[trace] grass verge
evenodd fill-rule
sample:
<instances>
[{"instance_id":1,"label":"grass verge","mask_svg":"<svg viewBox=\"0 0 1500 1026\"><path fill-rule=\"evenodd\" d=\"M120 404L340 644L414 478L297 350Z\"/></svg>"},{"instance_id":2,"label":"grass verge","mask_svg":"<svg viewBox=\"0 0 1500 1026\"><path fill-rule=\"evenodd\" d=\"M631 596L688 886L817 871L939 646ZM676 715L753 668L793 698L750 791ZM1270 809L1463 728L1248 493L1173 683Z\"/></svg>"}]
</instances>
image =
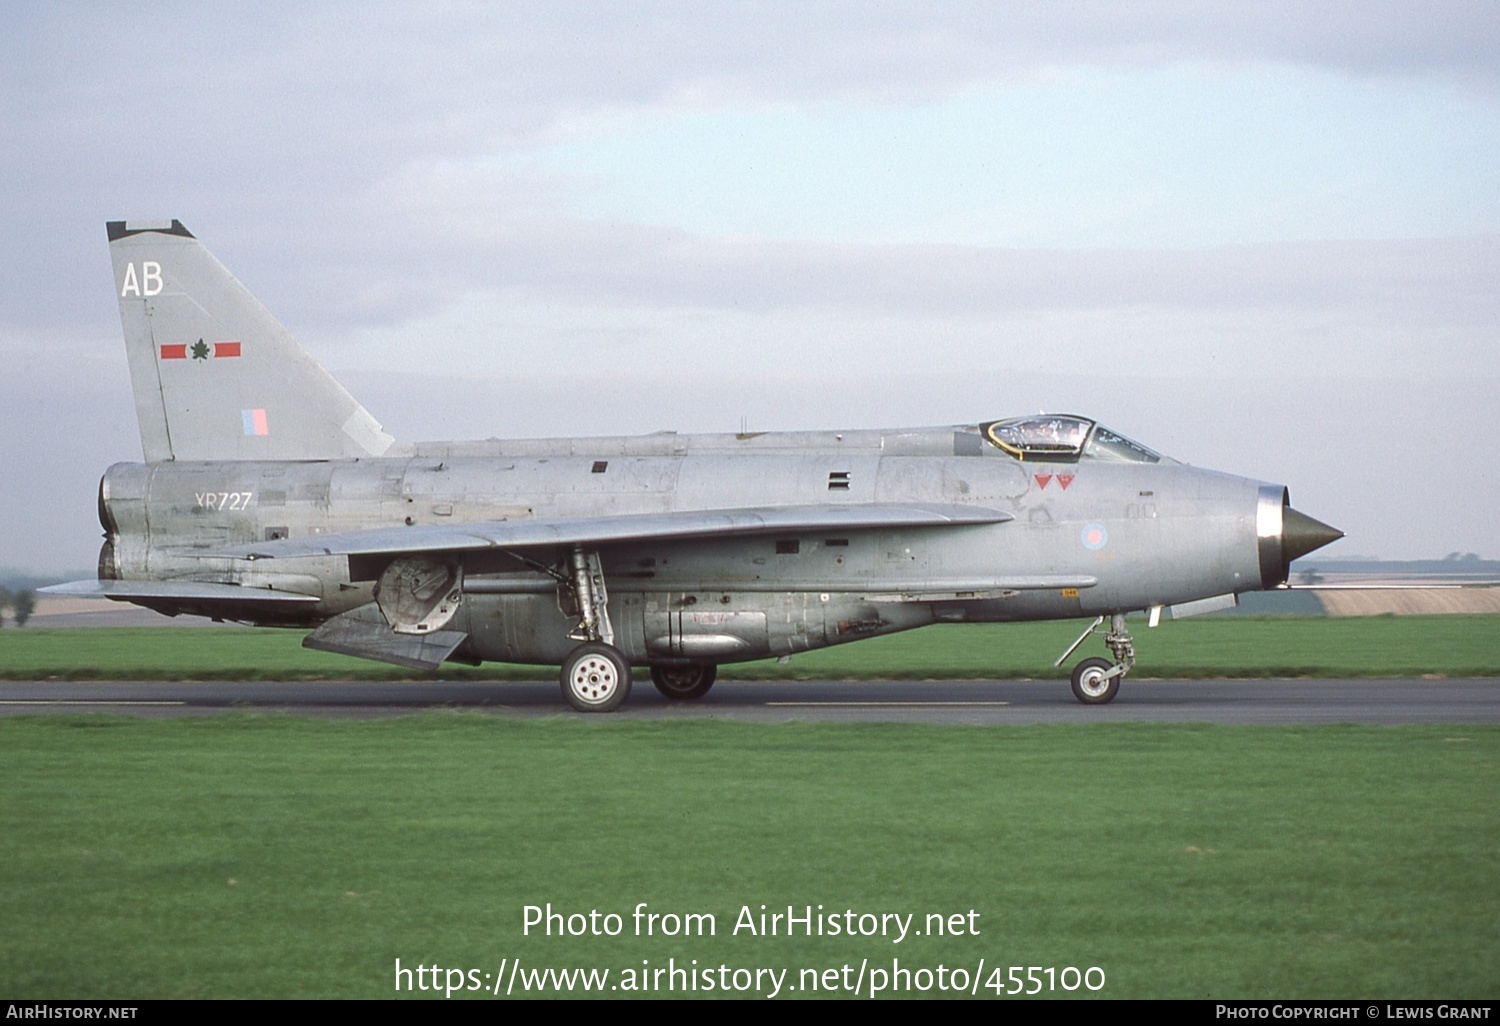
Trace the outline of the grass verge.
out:
<instances>
[{"instance_id":1,"label":"grass verge","mask_svg":"<svg viewBox=\"0 0 1500 1026\"><path fill-rule=\"evenodd\" d=\"M1500 615L1426 617L1198 619L1134 629L1139 655L1137 677L1309 677L1500 676ZM186 631L178 628L25 629L0 631L0 678L29 679L405 679L422 675L386 665L300 648L304 632L227 627ZM723 679L998 679L1062 677L1051 665L1088 621L1029 624L938 625L907 633L796 655L787 666L768 661L725 666ZM449 664L437 675L448 679L551 680L554 669L491 663L477 669ZM1102 642L1090 641L1075 658L1104 652Z\"/></svg>"},{"instance_id":2,"label":"grass verge","mask_svg":"<svg viewBox=\"0 0 1500 1026\"><path fill-rule=\"evenodd\" d=\"M1270 998L1493 998L1500 995L1500 729L1491 726L1250 728L1141 724L970 729L891 724L762 726L711 722L517 721L460 714L358 722L251 716L161 721L98 717L0 720L1 992L12 998L383 997L395 995L395 963L494 972L509 964L639 971L645 963L790 970L871 967L1100 966L1107 975L1101 997ZM731 932L743 906L761 907L912 914L976 912L977 936L767 937ZM556 911L620 913L621 937L525 935L523 907L550 903ZM655 913L713 913L714 937L634 937L630 912L642 901Z\"/></svg>"}]
</instances>

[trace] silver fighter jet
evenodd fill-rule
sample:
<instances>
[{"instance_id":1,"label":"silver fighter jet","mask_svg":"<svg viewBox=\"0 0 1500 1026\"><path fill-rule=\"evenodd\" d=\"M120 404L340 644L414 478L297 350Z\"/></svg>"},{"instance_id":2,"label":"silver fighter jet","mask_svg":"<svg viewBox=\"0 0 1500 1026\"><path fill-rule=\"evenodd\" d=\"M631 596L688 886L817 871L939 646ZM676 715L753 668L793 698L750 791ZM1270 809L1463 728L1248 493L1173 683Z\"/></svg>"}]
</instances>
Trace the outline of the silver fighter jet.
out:
<instances>
[{"instance_id":1,"label":"silver fighter jet","mask_svg":"<svg viewBox=\"0 0 1500 1026\"><path fill-rule=\"evenodd\" d=\"M1238 593L1284 585L1290 561L1342 536L1340 532L1292 509L1285 487L1186 466L1080 415L1045 414L940 428L398 443L179 222L109 222L108 232L145 462L111 466L100 483L98 508L105 535L96 579L52 589L131 602L167 614L311 628L304 645L433 671L445 661L559 664L562 694L580 712L613 711L629 695L633 666L649 666L654 686L671 699L702 698L722 663L775 657L939 623L1095 618L1058 665L1096 630L1113 658L1084 658L1072 672L1072 691L1082 703L1109 703L1136 658L1125 613L1231 605Z\"/></svg>"}]
</instances>

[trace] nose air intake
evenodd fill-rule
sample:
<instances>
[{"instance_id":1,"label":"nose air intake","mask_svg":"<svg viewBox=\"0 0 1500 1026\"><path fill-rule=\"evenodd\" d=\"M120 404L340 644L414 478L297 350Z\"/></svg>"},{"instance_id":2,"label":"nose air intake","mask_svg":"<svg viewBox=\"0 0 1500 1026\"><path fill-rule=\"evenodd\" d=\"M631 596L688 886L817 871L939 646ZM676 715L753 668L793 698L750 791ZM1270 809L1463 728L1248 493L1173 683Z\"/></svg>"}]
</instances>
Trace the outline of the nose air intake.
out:
<instances>
[{"instance_id":1,"label":"nose air intake","mask_svg":"<svg viewBox=\"0 0 1500 1026\"><path fill-rule=\"evenodd\" d=\"M1276 486L1265 486L1260 489L1257 523L1260 565L1263 589L1273 589L1287 582L1291 562L1344 536L1343 532L1291 508L1287 489Z\"/></svg>"}]
</instances>

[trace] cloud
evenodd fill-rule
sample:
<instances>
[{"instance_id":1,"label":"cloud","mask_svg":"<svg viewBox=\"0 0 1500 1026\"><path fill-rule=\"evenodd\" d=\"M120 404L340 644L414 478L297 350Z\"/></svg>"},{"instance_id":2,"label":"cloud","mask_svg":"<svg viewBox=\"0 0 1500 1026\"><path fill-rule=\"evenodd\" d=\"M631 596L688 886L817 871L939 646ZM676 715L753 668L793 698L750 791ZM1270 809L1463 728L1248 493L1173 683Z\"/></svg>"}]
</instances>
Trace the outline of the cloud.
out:
<instances>
[{"instance_id":1,"label":"cloud","mask_svg":"<svg viewBox=\"0 0 1500 1026\"><path fill-rule=\"evenodd\" d=\"M716 310L740 313L809 310L944 320L1047 313L1137 310L1216 311L1228 318L1255 311L1361 315L1396 322L1468 330L1500 319L1500 235L1444 239L1290 242L1191 250L1045 250L943 245L857 245L743 238L711 238L671 229L564 218L520 218L455 201L435 210L388 214L352 239L338 260L325 251L305 250L292 225L276 249L282 317L327 331L398 324L428 316L475 297L563 306Z\"/></svg>"},{"instance_id":2,"label":"cloud","mask_svg":"<svg viewBox=\"0 0 1500 1026\"><path fill-rule=\"evenodd\" d=\"M742 412L764 427L949 421L1056 404L1094 410L1170 453L1256 474L1327 472L1330 503L1308 511L1388 542L1388 554L1494 548L1494 483L1450 439L1472 428L1493 435L1500 241L1492 234L1426 239L1329 237L1241 246L1070 249L768 238L579 213L572 200L593 183L531 157L614 119L917 104L1091 70L1202 66L1225 74L1293 66L1361 83L1378 78L1385 95L1456 93L1481 113L1500 96L1500 23L1488 2L1315 4L671 3L201 5L11 4L0 44L0 172L7 184L6 304L0 305L1 423L24 515L0 561L27 566L55 543L86 564L96 541L91 490L107 461L139 458L101 222L119 217L178 217L329 364L388 363L395 383L366 401L402 433L593 433L574 396L581 387L607 412L610 430L732 426ZM1378 498L1386 464L1461 483L1452 520L1471 535L1413 538ZM417 359L428 359L438 381L404 385ZM1337 153L1357 179L1369 154ZM1415 441L1428 424L1440 424L1443 445ZM1244 458L1277 450L1287 463ZM438 413L473 411L451 426Z\"/></svg>"},{"instance_id":3,"label":"cloud","mask_svg":"<svg viewBox=\"0 0 1500 1026\"><path fill-rule=\"evenodd\" d=\"M512 286L617 295L635 276L649 298L667 287L643 260L688 277L685 302L787 302L819 291L843 303L867 273L895 306L939 301L943 292L921 271L893 287L888 270L914 262L878 248L865 255L810 249L768 257L769 244L696 237L650 226L563 218L574 183L554 172L494 171L493 159L567 137L583 117L630 110L761 109L828 102L913 102L1070 66L1135 67L1180 62L1289 62L1356 74L1413 75L1465 82L1484 80L1500 58L1500 29L1487 3L1394 4L1118 5L655 3L579 3L546 6L450 3L434 12L393 2L261 8L23 4L8 12L10 29L0 41L0 174L7 180L12 246L2 264L11 296L0 320L11 332L94 330L114 319L102 289L101 221L121 217L181 216L277 308L310 317L385 319L396 309L428 310L470 290ZM969 304L1038 295L1051 257L932 251L915 262L943 270ZM1098 293L1115 274L1092 259L1082 275ZM541 268L570 279L558 287L538 281ZM717 276L744 275L737 297ZM751 283L770 287L772 299L749 295Z\"/></svg>"}]
</instances>

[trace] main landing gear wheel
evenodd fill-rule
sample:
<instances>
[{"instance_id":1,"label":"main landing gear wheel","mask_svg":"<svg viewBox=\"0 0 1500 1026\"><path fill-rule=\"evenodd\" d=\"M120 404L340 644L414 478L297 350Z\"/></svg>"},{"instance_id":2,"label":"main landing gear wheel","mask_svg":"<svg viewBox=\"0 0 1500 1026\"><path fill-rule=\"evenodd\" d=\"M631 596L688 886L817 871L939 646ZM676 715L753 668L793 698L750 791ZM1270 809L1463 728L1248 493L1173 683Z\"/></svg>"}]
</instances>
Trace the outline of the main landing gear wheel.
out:
<instances>
[{"instance_id":1,"label":"main landing gear wheel","mask_svg":"<svg viewBox=\"0 0 1500 1026\"><path fill-rule=\"evenodd\" d=\"M1121 675L1109 676L1114 664L1110 661L1102 658L1089 658L1080 662L1073 670L1071 680L1072 690L1078 701L1087 704L1105 704L1114 699L1119 690Z\"/></svg>"},{"instance_id":2,"label":"main landing gear wheel","mask_svg":"<svg viewBox=\"0 0 1500 1026\"><path fill-rule=\"evenodd\" d=\"M651 665L652 681L659 692L669 700L695 700L705 696L716 680L717 664L694 664L673 666Z\"/></svg>"},{"instance_id":3,"label":"main landing gear wheel","mask_svg":"<svg viewBox=\"0 0 1500 1026\"><path fill-rule=\"evenodd\" d=\"M610 712L618 708L629 694L632 682L631 667L621 652L613 646L601 643L587 643L575 648L561 667L560 682L563 695L574 709L581 712Z\"/></svg>"}]
</instances>

